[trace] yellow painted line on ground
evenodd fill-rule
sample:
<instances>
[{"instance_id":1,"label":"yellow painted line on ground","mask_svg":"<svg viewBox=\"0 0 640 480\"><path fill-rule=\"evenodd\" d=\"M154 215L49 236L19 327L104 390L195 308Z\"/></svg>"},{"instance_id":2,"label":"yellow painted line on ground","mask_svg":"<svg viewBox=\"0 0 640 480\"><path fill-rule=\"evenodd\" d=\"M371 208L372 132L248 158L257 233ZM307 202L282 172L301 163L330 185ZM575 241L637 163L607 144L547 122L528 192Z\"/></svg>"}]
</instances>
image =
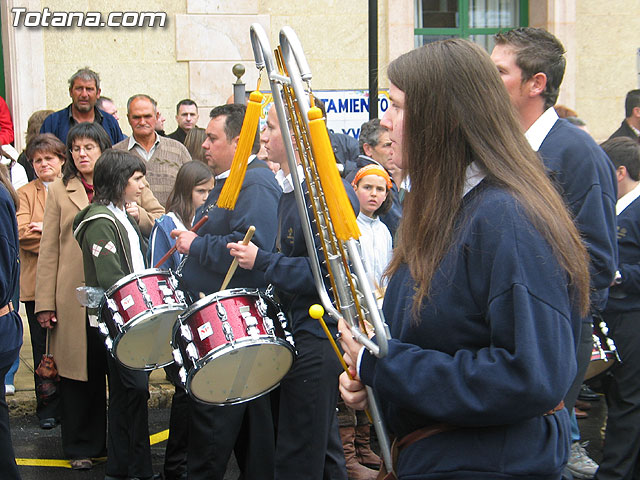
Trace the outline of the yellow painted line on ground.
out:
<instances>
[{"instance_id":1,"label":"yellow painted line on ground","mask_svg":"<svg viewBox=\"0 0 640 480\"><path fill-rule=\"evenodd\" d=\"M150 435L150 444L153 445L167 440L169 436L169 429L165 430L152 435Z\"/></svg>"},{"instance_id":2,"label":"yellow painted line on ground","mask_svg":"<svg viewBox=\"0 0 640 480\"><path fill-rule=\"evenodd\" d=\"M22 466L47 467L71 468L70 462L69 460L51 459L38 459L16 458L17 465ZM150 444L153 445L160 443L167 440L169 435L169 431L167 428L166 430L150 435ZM102 460L105 461L106 457L99 459L94 459L94 462Z\"/></svg>"},{"instance_id":3,"label":"yellow painted line on ground","mask_svg":"<svg viewBox=\"0 0 640 480\"><path fill-rule=\"evenodd\" d=\"M18 466L25 466L46 467L50 467L71 468L69 460L42 459L26 459L16 458L16 462Z\"/></svg>"}]
</instances>

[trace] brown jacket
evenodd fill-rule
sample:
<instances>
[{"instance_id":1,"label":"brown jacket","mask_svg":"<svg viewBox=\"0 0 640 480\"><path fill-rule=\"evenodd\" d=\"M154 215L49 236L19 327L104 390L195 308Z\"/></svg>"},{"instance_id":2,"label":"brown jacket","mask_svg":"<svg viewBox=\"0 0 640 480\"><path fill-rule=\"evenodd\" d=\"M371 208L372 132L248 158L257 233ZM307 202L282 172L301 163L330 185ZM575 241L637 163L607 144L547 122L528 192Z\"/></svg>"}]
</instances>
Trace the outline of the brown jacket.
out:
<instances>
[{"instance_id":1,"label":"brown jacket","mask_svg":"<svg viewBox=\"0 0 640 480\"><path fill-rule=\"evenodd\" d=\"M60 178L50 185L44 213L44 223L37 268L35 311L56 311L57 325L52 329L50 349L56 360L60 376L81 381L88 381L86 360L87 356L85 308L76 299L76 287L84 285L84 276L82 252L72 233L73 221L77 213L90 204L84 188L79 178L71 178L66 187ZM150 233L155 218L159 218L165 212L149 189L145 188L141 194L139 227L145 236Z\"/></svg>"},{"instance_id":2,"label":"brown jacket","mask_svg":"<svg viewBox=\"0 0 640 480\"><path fill-rule=\"evenodd\" d=\"M40 179L36 179L18 189L20 203L17 215L21 265L20 280L20 301L31 301L35 299L36 270L41 236L41 232L29 232L28 225L32 222L43 222L46 196L46 188Z\"/></svg>"}]
</instances>

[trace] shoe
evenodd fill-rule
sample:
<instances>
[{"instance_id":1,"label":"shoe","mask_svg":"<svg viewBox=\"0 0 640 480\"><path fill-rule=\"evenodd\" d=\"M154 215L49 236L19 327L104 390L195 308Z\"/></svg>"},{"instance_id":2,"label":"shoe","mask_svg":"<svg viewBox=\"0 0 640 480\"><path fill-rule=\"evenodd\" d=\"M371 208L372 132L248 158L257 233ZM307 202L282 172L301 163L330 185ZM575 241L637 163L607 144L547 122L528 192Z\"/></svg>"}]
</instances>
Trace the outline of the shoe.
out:
<instances>
[{"instance_id":1,"label":"shoe","mask_svg":"<svg viewBox=\"0 0 640 480\"><path fill-rule=\"evenodd\" d=\"M15 394L15 386L11 384L7 384L6 386L5 384L5 395L7 396L11 396Z\"/></svg>"},{"instance_id":2,"label":"shoe","mask_svg":"<svg viewBox=\"0 0 640 480\"><path fill-rule=\"evenodd\" d=\"M83 458L81 459L74 459L70 461L71 467L74 470L88 470L92 469L93 465L93 463L91 459L87 458Z\"/></svg>"},{"instance_id":3,"label":"shoe","mask_svg":"<svg viewBox=\"0 0 640 480\"><path fill-rule=\"evenodd\" d=\"M567 464L567 468L576 479L592 479L595 475L598 469L598 464L589 457L584 447L589 443L587 442L582 443L578 442L573 442L571 446L571 450Z\"/></svg>"},{"instance_id":4,"label":"shoe","mask_svg":"<svg viewBox=\"0 0 640 480\"><path fill-rule=\"evenodd\" d=\"M601 397L590 388L586 385L584 383L581 387L578 397L580 400L587 401L599 401Z\"/></svg>"},{"instance_id":5,"label":"shoe","mask_svg":"<svg viewBox=\"0 0 640 480\"><path fill-rule=\"evenodd\" d=\"M591 409L592 407L591 403L587 401L583 401L579 399L577 399L574 406L583 411L587 411Z\"/></svg>"},{"instance_id":6,"label":"shoe","mask_svg":"<svg viewBox=\"0 0 640 480\"><path fill-rule=\"evenodd\" d=\"M356 434L355 427L351 426L341 427L339 429L345 456L347 475L349 480L376 480L378 475L378 471L369 468L359 463L356 452L355 441Z\"/></svg>"},{"instance_id":7,"label":"shoe","mask_svg":"<svg viewBox=\"0 0 640 480\"><path fill-rule=\"evenodd\" d=\"M577 420L578 419L584 419L588 418L589 415L587 413L580 409L576 407L574 407L574 412Z\"/></svg>"},{"instance_id":8,"label":"shoe","mask_svg":"<svg viewBox=\"0 0 640 480\"><path fill-rule=\"evenodd\" d=\"M370 424L365 425L359 425L355 427L356 434L355 439L356 454L358 461L360 464L375 470L380 469L381 462L380 457L371 450L370 441Z\"/></svg>"},{"instance_id":9,"label":"shoe","mask_svg":"<svg viewBox=\"0 0 640 480\"><path fill-rule=\"evenodd\" d=\"M46 430L52 429L56 427L59 423L55 418L51 417L49 418L45 418L40 420L39 423L41 429Z\"/></svg>"}]
</instances>

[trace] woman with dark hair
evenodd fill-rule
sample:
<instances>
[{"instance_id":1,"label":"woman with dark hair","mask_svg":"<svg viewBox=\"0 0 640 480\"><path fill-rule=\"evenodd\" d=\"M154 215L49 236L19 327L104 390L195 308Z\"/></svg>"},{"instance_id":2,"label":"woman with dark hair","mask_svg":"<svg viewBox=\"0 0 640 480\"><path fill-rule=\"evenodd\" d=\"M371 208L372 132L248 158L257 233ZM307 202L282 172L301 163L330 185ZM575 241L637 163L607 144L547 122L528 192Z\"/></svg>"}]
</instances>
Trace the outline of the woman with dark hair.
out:
<instances>
[{"instance_id":1,"label":"woman with dark hair","mask_svg":"<svg viewBox=\"0 0 640 480\"><path fill-rule=\"evenodd\" d=\"M576 351L581 319L589 308L588 256L562 200L521 132L506 90L492 61L483 49L467 41L458 39L433 43L398 57L388 68L391 106L383 118L393 143L394 157L411 177L411 191L406 195L398 240L389 269L390 277L383 308L391 333L388 355L377 359L353 340L345 321L339 323L345 357L356 379L341 375L339 387L347 405L362 409L368 401L364 385L370 385L379 398L388 428L396 438L395 475L401 479L468 478L559 479L569 452L569 417L561 402L576 373Z\"/></svg>"},{"instance_id":2,"label":"woman with dark hair","mask_svg":"<svg viewBox=\"0 0 640 480\"><path fill-rule=\"evenodd\" d=\"M96 163L94 178L95 192L92 203L76 215L74 222L74 236L81 248L86 286L107 290L124 277L132 273L144 271L146 267L144 257L146 246L136 222L126 209L126 205L138 198L145 187L144 178L146 166L142 159L127 152L108 149L100 157ZM117 362L112 355L107 355L109 378L108 453L105 478L132 478L145 479L153 477L149 438L147 403L149 397L147 372L130 370ZM98 316L97 309L88 308L89 318Z\"/></svg>"},{"instance_id":3,"label":"woman with dark hair","mask_svg":"<svg viewBox=\"0 0 640 480\"><path fill-rule=\"evenodd\" d=\"M35 295L36 269L42 234L45 204L49 185L59 177L66 158L65 145L55 135L47 133L33 136L25 151L28 160L35 172L37 178L19 189L20 207L17 213L18 228L20 244L21 272L20 277L20 300L24 303L29 326L34 363L38 364L46 348L46 330L39 325L35 313ZM59 401L58 397L42 399L38 386L42 379L34 373L35 390L37 401L36 412L41 428L48 429L55 427L59 419L58 406Z\"/></svg>"},{"instance_id":4,"label":"woman with dark hair","mask_svg":"<svg viewBox=\"0 0 640 480\"><path fill-rule=\"evenodd\" d=\"M63 177L50 185L44 212L43 232L37 267L35 309L40 326L50 329L50 351L54 354L61 379L59 389L61 400L60 409L63 451L72 462L72 468L87 469L92 467L91 458L104 456L106 449L106 385L105 380L106 364L104 342L97 329L97 323L87 317L86 310L76 299L75 289L84 284L84 273L80 248L73 238L72 225L76 214L90 203L94 195L94 166L100 154L111 146L109 136L98 123L81 123L72 127L67 138L67 158L63 170ZM143 233L150 233L154 220L165 212L149 189L143 188L138 205L133 201L126 209L137 220Z\"/></svg>"},{"instance_id":5,"label":"woman with dark hair","mask_svg":"<svg viewBox=\"0 0 640 480\"><path fill-rule=\"evenodd\" d=\"M12 480L19 480L20 476L16 463L10 432L8 408L5 397L5 376L18 355L22 340L23 331L22 322L12 303L12 298L18 286L20 269L18 245L18 234L16 218L16 209L19 203L18 197L11 184L8 171L4 165L0 165L0 471L3 479Z\"/></svg>"}]
</instances>

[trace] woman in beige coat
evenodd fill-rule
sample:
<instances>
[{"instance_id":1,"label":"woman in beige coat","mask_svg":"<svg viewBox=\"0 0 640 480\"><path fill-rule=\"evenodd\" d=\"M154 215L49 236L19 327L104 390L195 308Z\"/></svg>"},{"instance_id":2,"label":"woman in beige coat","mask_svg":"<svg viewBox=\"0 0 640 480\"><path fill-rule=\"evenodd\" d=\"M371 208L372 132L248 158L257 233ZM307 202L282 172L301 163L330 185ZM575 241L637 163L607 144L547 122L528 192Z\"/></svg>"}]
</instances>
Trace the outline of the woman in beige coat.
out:
<instances>
[{"instance_id":1,"label":"woman in beige coat","mask_svg":"<svg viewBox=\"0 0 640 480\"><path fill-rule=\"evenodd\" d=\"M36 178L18 190L20 203L17 214L21 266L20 279L20 300L24 303L29 326L34 363L38 364L46 348L46 329L42 328L36 320L35 309L35 296L36 270L41 239L46 197L49 184L61 176L61 170L66 158L66 147L55 135L47 133L34 136L27 145L26 157L35 170ZM37 403L36 412L42 429L54 428L58 421L58 398L43 399L39 392L40 377L34 374Z\"/></svg>"},{"instance_id":2,"label":"woman in beige coat","mask_svg":"<svg viewBox=\"0 0 640 480\"><path fill-rule=\"evenodd\" d=\"M43 234L38 262L38 276L36 284L36 310L39 322L43 327L51 329L51 351L54 355L60 376L62 444L65 455L72 460L72 468L85 469L92 467L91 458L104 456L106 448L106 390L105 386L106 360L104 342L95 325L90 325L84 308L76 298L76 288L84 284L82 253L72 234L72 223L77 213L89 204L93 194L93 170L95 162L102 152L111 146L109 137L101 126L93 123L80 123L70 130L67 139L68 153L62 179L51 184L45 209ZM133 203L126 210L137 220L142 234L149 235L155 219L163 214L164 210L148 187L143 190L139 204Z\"/></svg>"}]
</instances>

